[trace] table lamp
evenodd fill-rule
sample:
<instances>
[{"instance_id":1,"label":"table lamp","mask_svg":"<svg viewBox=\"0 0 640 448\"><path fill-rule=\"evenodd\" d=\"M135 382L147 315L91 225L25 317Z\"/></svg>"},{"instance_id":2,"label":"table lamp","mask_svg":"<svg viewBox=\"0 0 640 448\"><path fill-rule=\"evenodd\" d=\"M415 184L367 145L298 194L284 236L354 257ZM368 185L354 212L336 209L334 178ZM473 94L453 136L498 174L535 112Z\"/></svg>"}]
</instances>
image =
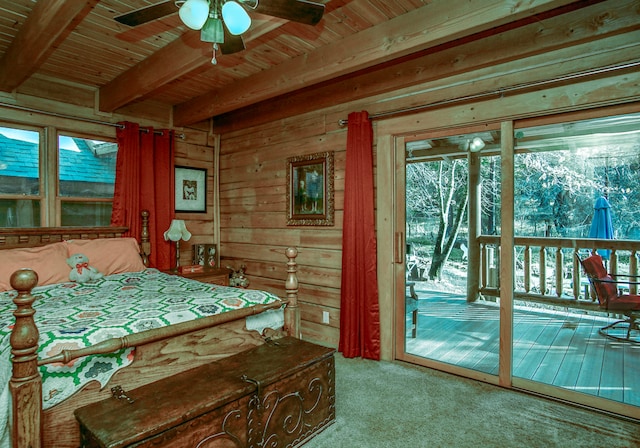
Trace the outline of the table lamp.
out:
<instances>
[{"instance_id":1,"label":"table lamp","mask_svg":"<svg viewBox=\"0 0 640 448\"><path fill-rule=\"evenodd\" d=\"M168 230L164 232L164 239L167 240L174 241L176 244L176 260L175 271L178 271L180 264L180 252L179 250L180 240L188 241L191 237L191 233L187 229L184 220L173 219Z\"/></svg>"}]
</instances>

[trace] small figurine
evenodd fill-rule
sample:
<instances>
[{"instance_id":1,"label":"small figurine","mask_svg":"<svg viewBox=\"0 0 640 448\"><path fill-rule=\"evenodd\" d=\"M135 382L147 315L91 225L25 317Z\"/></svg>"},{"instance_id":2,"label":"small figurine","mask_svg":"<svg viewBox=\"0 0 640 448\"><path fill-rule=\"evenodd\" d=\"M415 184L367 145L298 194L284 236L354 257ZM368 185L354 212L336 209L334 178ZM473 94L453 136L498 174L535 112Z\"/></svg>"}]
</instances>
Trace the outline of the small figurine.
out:
<instances>
[{"instance_id":1,"label":"small figurine","mask_svg":"<svg viewBox=\"0 0 640 448\"><path fill-rule=\"evenodd\" d=\"M226 266L233 271L230 277L229 284L230 286L235 287L247 288L249 285L249 280L245 276L246 267L244 264L240 266L240 269L236 270L230 266Z\"/></svg>"}]
</instances>

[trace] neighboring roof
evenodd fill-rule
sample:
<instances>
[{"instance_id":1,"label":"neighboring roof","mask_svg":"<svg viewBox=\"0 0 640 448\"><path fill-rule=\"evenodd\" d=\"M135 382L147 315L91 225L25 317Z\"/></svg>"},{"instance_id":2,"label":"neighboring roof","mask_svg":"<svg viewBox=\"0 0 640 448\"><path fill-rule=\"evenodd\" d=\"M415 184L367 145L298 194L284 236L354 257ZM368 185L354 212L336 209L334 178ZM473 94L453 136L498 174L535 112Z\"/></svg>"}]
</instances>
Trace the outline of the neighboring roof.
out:
<instances>
[{"instance_id":1,"label":"neighboring roof","mask_svg":"<svg viewBox=\"0 0 640 448\"><path fill-rule=\"evenodd\" d=\"M84 139L73 138L80 152L65 150L60 151L60 180L65 181L100 183L114 183L115 178L114 161L117 153L113 153L103 156L95 156ZM38 174L39 159L38 144L9 138L0 133L0 176L30 178L38 179Z\"/></svg>"}]
</instances>

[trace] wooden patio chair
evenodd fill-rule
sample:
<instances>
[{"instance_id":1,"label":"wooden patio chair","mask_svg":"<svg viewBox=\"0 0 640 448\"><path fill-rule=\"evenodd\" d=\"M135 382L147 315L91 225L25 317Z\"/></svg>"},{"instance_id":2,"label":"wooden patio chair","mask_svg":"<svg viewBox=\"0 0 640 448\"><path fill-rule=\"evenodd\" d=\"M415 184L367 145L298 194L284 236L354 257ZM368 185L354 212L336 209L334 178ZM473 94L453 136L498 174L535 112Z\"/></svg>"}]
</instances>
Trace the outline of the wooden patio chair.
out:
<instances>
[{"instance_id":1,"label":"wooden patio chair","mask_svg":"<svg viewBox=\"0 0 640 448\"><path fill-rule=\"evenodd\" d=\"M637 320L640 315L640 295L623 293L623 287L629 288L630 285L639 285L638 276L622 275L613 275L607 272L601 255L594 253L583 260L577 253L576 255L595 293L600 308L609 312L623 314L625 318L616 321L600 329L599 333L607 337L627 342L640 343L640 338L631 336L633 331L640 332L640 326Z\"/></svg>"}]
</instances>

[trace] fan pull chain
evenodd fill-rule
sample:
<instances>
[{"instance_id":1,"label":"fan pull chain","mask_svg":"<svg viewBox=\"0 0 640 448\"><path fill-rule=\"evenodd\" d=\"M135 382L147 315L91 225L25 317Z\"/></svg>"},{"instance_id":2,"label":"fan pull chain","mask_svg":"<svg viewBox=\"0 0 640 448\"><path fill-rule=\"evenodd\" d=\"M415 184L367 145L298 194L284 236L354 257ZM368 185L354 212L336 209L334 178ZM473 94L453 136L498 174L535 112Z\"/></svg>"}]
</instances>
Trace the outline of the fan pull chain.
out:
<instances>
[{"instance_id":1,"label":"fan pull chain","mask_svg":"<svg viewBox=\"0 0 640 448\"><path fill-rule=\"evenodd\" d=\"M217 65L216 52L219 48L217 43L215 41L213 44L213 56L211 62L213 65Z\"/></svg>"}]
</instances>

